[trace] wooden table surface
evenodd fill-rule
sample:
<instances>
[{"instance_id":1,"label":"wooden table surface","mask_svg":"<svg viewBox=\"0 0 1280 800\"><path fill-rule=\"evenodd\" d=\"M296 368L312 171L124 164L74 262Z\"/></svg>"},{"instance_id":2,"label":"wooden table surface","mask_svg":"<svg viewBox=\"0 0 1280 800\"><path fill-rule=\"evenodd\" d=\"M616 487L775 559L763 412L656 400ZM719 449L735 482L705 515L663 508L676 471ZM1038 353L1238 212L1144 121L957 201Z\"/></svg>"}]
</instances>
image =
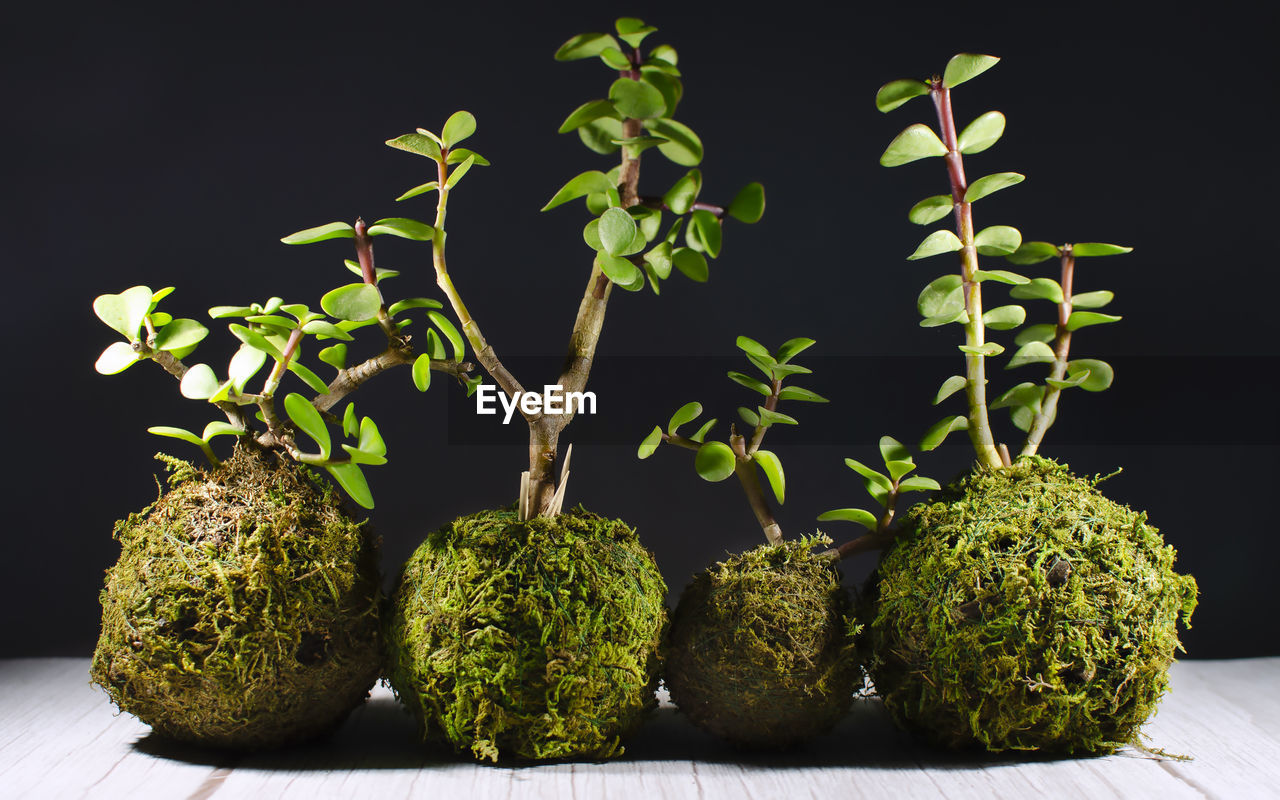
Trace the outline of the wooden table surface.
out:
<instances>
[{"instance_id":1,"label":"wooden table surface","mask_svg":"<svg viewBox=\"0 0 1280 800\"><path fill-rule=\"evenodd\" d=\"M1163 759L1129 749L1108 757L1050 760L949 753L919 745L894 729L876 700L858 700L853 713L831 733L800 751L770 756L738 753L697 730L665 703L629 743L626 755L610 762L493 767L422 749L413 741L413 723L381 686L334 736L321 742L284 751L234 756L175 745L150 736L147 727L128 715L117 715L103 692L88 684L86 659L0 660L0 798L303 798L546 798L700 798L788 798L1072 798L1280 798L1280 658L1225 661L1186 661L1174 666L1171 692L1146 730L1152 747L1193 757L1190 761Z\"/></svg>"}]
</instances>

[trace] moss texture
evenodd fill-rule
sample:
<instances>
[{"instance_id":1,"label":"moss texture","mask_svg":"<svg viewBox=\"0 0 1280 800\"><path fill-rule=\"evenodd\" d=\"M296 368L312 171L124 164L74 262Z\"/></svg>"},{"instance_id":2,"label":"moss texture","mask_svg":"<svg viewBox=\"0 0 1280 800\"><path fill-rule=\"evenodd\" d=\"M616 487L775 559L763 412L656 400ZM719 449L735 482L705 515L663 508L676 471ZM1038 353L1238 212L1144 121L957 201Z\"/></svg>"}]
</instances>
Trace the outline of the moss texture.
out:
<instances>
[{"instance_id":1,"label":"moss texture","mask_svg":"<svg viewBox=\"0 0 1280 800\"><path fill-rule=\"evenodd\" d=\"M1082 480L1054 461L1031 457L1002 470L972 472L908 513L906 534L884 557L872 578L875 607L868 630L871 679L898 723L927 739L952 747L981 746L991 750L1021 749L1073 753L1105 753L1133 741L1167 687L1167 670L1180 646L1175 623L1187 623L1198 598L1194 579L1174 572L1175 555L1142 514L1109 500L1096 490L1097 480Z\"/></svg>"},{"instance_id":2,"label":"moss texture","mask_svg":"<svg viewBox=\"0 0 1280 800\"><path fill-rule=\"evenodd\" d=\"M672 619L665 680L675 703L695 724L740 746L751 748L784 748L826 731L846 713L861 673L851 644L859 627L850 612L850 599L831 560L818 555L831 541L823 536L775 545L765 545L729 559L696 576L683 593Z\"/></svg>"},{"instance_id":3,"label":"moss texture","mask_svg":"<svg viewBox=\"0 0 1280 800\"><path fill-rule=\"evenodd\" d=\"M116 535L123 547L119 561L108 572L102 596L102 629L91 667L92 680L104 688L119 708L138 717L162 735L199 745L235 748L274 747L328 732L363 700L380 673L379 618L380 597L375 544L361 526L340 510L336 493L296 467L247 449L240 449L219 468L206 473L175 459L157 456L169 464L171 488L151 506L117 524Z\"/></svg>"},{"instance_id":4,"label":"moss texture","mask_svg":"<svg viewBox=\"0 0 1280 800\"><path fill-rule=\"evenodd\" d=\"M519 522L513 509L482 512L461 518L430 535L407 562L392 597L386 636L390 683L418 721L424 740L445 742L480 759L606 758L622 752L621 741L654 705L660 646L666 627L665 585L652 557L628 526L578 508L558 516Z\"/></svg>"}]
</instances>

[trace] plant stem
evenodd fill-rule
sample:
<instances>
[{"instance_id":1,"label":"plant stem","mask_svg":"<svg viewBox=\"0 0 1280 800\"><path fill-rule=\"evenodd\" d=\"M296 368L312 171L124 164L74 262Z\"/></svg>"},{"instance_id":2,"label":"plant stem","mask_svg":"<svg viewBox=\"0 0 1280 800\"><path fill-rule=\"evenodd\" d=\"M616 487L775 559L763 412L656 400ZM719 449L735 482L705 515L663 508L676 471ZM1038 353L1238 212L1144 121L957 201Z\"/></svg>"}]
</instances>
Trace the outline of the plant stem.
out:
<instances>
[{"instance_id":1,"label":"plant stem","mask_svg":"<svg viewBox=\"0 0 1280 800\"><path fill-rule=\"evenodd\" d=\"M374 260L372 238L368 233L368 227L362 218L357 218L353 226L356 252L364 284L377 287L377 275ZM381 302L377 315L378 322L391 345L403 347L406 342L388 312L385 302Z\"/></svg>"},{"instance_id":2,"label":"plant stem","mask_svg":"<svg viewBox=\"0 0 1280 800\"><path fill-rule=\"evenodd\" d=\"M755 427L751 441L746 451L747 455L754 454L762 443L768 427L761 421ZM771 384L772 394L765 400L764 408L770 411L776 411L782 386L782 381L774 379Z\"/></svg>"},{"instance_id":3,"label":"plant stem","mask_svg":"<svg viewBox=\"0 0 1280 800\"><path fill-rule=\"evenodd\" d=\"M1072 334L1066 327L1072 312L1072 294L1074 258L1069 244L1060 250L1062 301L1059 305L1054 348L1054 358L1049 377L1054 380L1063 380L1066 372ZM1045 434L1056 418L1056 410L1061 390L1047 383L1040 410L1034 416L1020 455L1026 456L1035 454Z\"/></svg>"},{"instance_id":4,"label":"plant stem","mask_svg":"<svg viewBox=\"0 0 1280 800\"><path fill-rule=\"evenodd\" d=\"M747 449L744 438L731 427L731 433L728 444L735 454L735 473L748 499L749 504L758 521L769 544L774 545L780 544L782 540L782 533L765 497L764 491L759 479L756 465Z\"/></svg>"},{"instance_id":5,"label":"plant stem","mask_svg":"<svg viewBox=\"0 0 1280 800\"><path fill-rule=\"evenodd\" d=\"M947 152L945 157L950 180L957 234L961 242L962 288L968 320L965 324L966 345L977 348L985 343L985 331L982 315L981 283L974 279L979 268L975 243L971 204L964 199L967 185L948 88L938 79L931 81L930 94L934 103ZM995 444L989 421L986 396L985 355L965 353L967 373L966 391L969 407L968 430L979 464L991 468L1000 468L1003 463Z\"/></svg>"}]
</instances>

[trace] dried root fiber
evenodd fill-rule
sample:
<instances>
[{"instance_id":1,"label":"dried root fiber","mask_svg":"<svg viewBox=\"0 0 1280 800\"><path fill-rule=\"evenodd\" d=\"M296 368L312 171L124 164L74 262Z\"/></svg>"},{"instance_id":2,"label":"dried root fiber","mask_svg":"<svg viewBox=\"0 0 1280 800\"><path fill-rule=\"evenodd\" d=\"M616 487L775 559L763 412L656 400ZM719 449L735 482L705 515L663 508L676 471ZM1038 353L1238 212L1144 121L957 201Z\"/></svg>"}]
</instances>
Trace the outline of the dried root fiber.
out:
<instances>
[{"instance_id":1,"label":"dried root fiber","mask_svg":"<svg viewBox=\"0 0 1280 800\"><path fill-rule=\"evenodd\" d=\"M1168 685L1167 671L1179 646L1176 622L1187 623L1198 599L1194 578L1174 572L1175 553L1141 514L1107 499L1096 489L1097 480L1081 480L1053 461L1031 456L999 471L975 471L908 512L906 533L884 557L872 579L868 670L891 715L904 727L943 746L1102 754L1134 741Z\"/></svg>"}]
</instances>

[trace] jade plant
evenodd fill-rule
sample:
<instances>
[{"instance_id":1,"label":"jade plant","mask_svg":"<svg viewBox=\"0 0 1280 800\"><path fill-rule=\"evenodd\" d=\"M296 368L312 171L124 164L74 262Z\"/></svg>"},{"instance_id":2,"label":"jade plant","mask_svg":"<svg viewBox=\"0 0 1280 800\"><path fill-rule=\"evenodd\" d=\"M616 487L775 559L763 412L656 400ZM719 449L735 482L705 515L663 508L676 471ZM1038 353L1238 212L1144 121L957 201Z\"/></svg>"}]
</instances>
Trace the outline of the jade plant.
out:
<instances>
[{"instance_id":1,"label":"jade plant","mask_svg":"<svg viewBox=\"0 0 1280 800\"><path fill-rule=\"evenodd\" d=\"M402 194L401 200L434 194L436 211L430 234L436 279L476 360L527 423L529 456L515 505L466 515L427 537L405 566L392 597L387 630L389 681L419 722L422 737L483 759L605 758L621 752L621 740L654 703L661 638L666 625L665 586L652 557L625 522L607 520L580 507L563 512L570 452L560 459L561 436L580 408L567 401L562 413L552 413L543 391L528 392L489 343L461 290L495 279L493 270L453 270L446 256L448 204L459 182L482 157L458 146L477 130L473 115L458 111L436 132L420 128L386 143L428 161L428 180ZM701 200L703 143L691 129L673 118L684 91L676 50L669 46L643 47L654 28L633 17L616 20L615 33L587 33L571 38L554 54L557 61L598 60L613 74L606 95L571 111L559 131L576 132L590 151L619 159L615 166L579 173L553 194L544 211L582 198L590 217L583 231L590 268L561 371L552 385L568 399L585 391L613 290L638 292L648 285L656 295L675 269L694 281L708 280L708 260L720 256L724 217L755 223L763 213L764 193L759 184L749 184L725 207ZM661 195L645 195L640 190L640 160L652 151L689 170Z\"/></svg>"},{"instance_id":2,"label":"jade plant","mask_svg":"<svg viewBox=\"0 0 1280 800\"><path fill-rule=\"evenodd\" d=\"M1084 328L1121 319L1098 311L1114 299L1110 290L1075 292L1076 259L1127 253L1131 248L1101 243L1062 244L1023 241L1018 229L1004 225L977 228L973 204L1024 180L1018 172L999 172L968 181L964 156L986 151L1002 136L1006 120L998 110L981 114L957 133L951 90L990 69L998 58L964 53L952 58L941 76L893 81L880 88L875 103L885 113L925 95L933 102L939 130L914 123L891 141L880 162L889 168L932 157L944 160L950 191L918 202L907 216L921 226L952 217L955 228L933 231L908 258L912 261L958 251L960 269L931 281L918 296L922 327L960 326L965 370L944 380L933 404L963 395L968 411L939 420L922 438L921 450L936 449L952 431L967 430L977 459L971 470L892 523L897 491L909 484L898 454L886 454L886 475L852 462L886 513L844 508L823 516L862 523L869 532L839 547L841 554L887 548L873 576L865 615L867 670L895 721L945 746L1102 753L1133 742L1167 686L1167 670L1180 646L1175 625L1187 623L1198 597L1194 579L1173 571L1174 552L1140 513L1104 497L1096 487L1103 479L1074 477L1066 466L1037 455L1045 433L1055 421L1064 391L1103 391L1113 383L1114 370L1102 360L1072 357L1073 335ZM1042 380L1021 382L988 401L988 364L1006 350L987 333L1023 327L1028 313L1017 303L984 307L984 288L1007 284L1014 299L1045 299L1055 306L1050 321L1021 328L1006 369L1049 368ZM1026 435L1016 457L996 433L989 411L1009 408L1012 424ZM983 257L1004 257L1016 267L1057 260L1056 278L982 267Z\"/></svg>"},{"instance_id":3,"label":"jade plant","mask_svg":"<svg viewBox=\"0 0 1280 800\"><path fill-rule=\"evenodd\" d=\"M665 680L674 702L695 724L741 747L785 748L828 730L847 710L861 673L851 645L859 627L833 559L825 556L830 540L820 534L785 541L760 478L762 472L778 505L785 501L786 477L779 456L760 447L772 426L798 424L796 419L779 411L780 401L827 402L811 390L783 384L788 377L812 372L791 359L815 343L811 338L790 339L773 352L749 337L738 337L737 344L764 379L734 370L727 377L764 397L762 406L738 408L745 432L730 424L727 440L707 439L718 421L712 418L687 437L679 429L702 415L701 403L688 403L676 411L664 429L656 426L639 447L639 458L648 458L664 443L695 451L696 474L713 483L737 476L767 543L733 556L696 575L684 591L672 616Z\"/></svg>"},{"instance_id":4,"label":"jade plant","mask_svg":"<svg viewBox=\"0 0 1280 800\"><path fill-rule=\"evenodd\" d=\"M341 504L338 492L310 468L324 468L357 504L370 509L374 501L362 467L386 463L386 446L375 423L348 402L340 416L331 413L357 386L395 365L410 365L414 382L425 391L432 369L467 380L470 364L447 356L434 330L428 332L426 350L418 353L406 332L409 311L441 305L423 297L387 304L378 283L396 274L373 266L372 237L384 234L420 239L420 229L407 219L383 219L372 225L335 223L285 238L292 245L341 237L354 239L356 260L346 263L362 280L336 288L321 298L322 313L273 297L263 304L209 308L211 318L226 319L239 346L223 371L205 363L185 364L210 331L195 319L177 319L157 306L172 290L137 286L95 299L95 314L123 338L107 347L96 363L97 372L113 375L149 359L177 379L182 396L206 402L223 418L212 421L199 434L172 426L152 426L151 433L196 444L210 463L205 470L168 456L159 456L171 471L169 492L116 526L123 554L108 572L102 597L103 622L90 673L120 707L167 736L204 745L243 748L277 746L326 732L362 701L380 672L379 621L381 591L374 538ZM347 345L355 329L377 324L387 343L380 355L347 366ZM316 342L316 358L337 372L327 383L303 363L304 349ZM213 446L222 436L236 440L231 457L220 460ZM448 338L458 337L446 319L432 317ZM334 449L331 426L350 440Z\"/></svg>"}]
</instances>

